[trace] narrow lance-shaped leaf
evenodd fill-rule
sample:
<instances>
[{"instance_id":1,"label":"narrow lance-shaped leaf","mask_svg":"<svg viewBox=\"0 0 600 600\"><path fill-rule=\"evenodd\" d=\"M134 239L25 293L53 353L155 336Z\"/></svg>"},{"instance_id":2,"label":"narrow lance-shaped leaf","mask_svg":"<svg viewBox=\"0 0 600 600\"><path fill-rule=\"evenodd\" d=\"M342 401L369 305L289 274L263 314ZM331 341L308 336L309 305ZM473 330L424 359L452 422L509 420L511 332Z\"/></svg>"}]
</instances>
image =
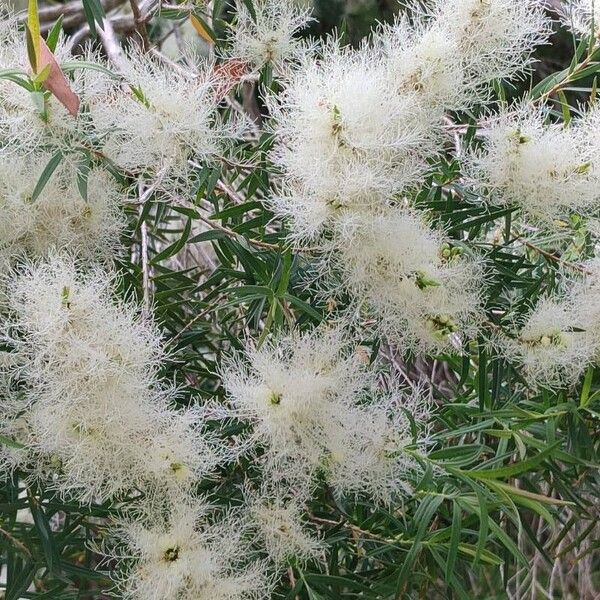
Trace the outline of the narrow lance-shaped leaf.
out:
<instances>
[{"instance_id":1,"label":"narrow lance-shaped leaf","mask_svg":"<svg viewBox=\"0 0 600 600\"><path fill-rule=\"evenodd\" d=\"M27 46L30 64L34 73L38 74L40 69L41 61L41 30L39 18L37 0L29 0L28 7L28 15L26 27L27 41Z\"/></svg>"}]
</instances>

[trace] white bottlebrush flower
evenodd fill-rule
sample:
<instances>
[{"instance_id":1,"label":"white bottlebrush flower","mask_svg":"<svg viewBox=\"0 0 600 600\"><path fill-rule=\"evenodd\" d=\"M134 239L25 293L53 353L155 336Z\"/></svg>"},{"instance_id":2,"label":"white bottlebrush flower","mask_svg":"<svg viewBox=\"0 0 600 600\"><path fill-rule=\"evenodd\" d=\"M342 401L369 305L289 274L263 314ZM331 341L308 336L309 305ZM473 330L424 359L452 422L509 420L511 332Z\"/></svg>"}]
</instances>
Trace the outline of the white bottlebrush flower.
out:
<instances>
[{"instance_id":1,"label":"white bottlebrush flower","mask_svg":"<svg viewBox=\"0 0 600 600\"><path fill-rule=\"evenodd\" d=\"M540 109L519 106L498 115L483 133L483 147L472 151L465 156L465 172L482 194L493 203L520 206L529 217L547 221L563 215L571 210L588 211L596 207L600 193L598 189L600 174L596 165L597 143L587 138L590 124L585 119L583 125L573 120L569 126L546 123L547 113Z\"/></svg>"},{"instance_id":2,"label":"white bottlebrush flower","mask_svg":"<svg viewBox=\"0 0 600 600\"><path fill-rule=\"evenodd\" d=\"M266 445L267 466L277 472L287 460L298 464L297 475L307 471L309 476L318 468L327 452L327 446L338 427L340 412L350 405L356 395L368 383L368 374L356 354L349 353L341 331L329 330L302 336L294 335L278 339L276 344L263 346L260 350L248 349L245 356L235 356L222 368L222 380L230 401L229 415L252 424L253 428L249 445Z\"/></svg>"},{"instance_id":3,"label":"white bottlebrush flower","mask_svg":"<svg viewBox=\"0 0 600 600\"><path fill-rule=\"evenodd\" d=\"M464 67L466 81L473 83L485 83L495 79L512 77L522 72L531 61L531 55L536 46L546 42L551 32L551 20L545 11L545 2L541 0L435 0L431 9L431 17L445 29L459 44L459 53Z\"/></svg>"},{"instance_id":4,"label":"white bottlebrush flower","mask_svg":"<svg viewBox=\"0 0 600 600\"><path fill-rule=\"evenodd\" d=\"M37 198L33 200L32 195L40 177L51 159L51 155L43 153L26 155L13 154L0 158L0 253L10 260L24 255L34 258L48 256L51 252L68 250L84 261L112 258L117 252L124 223L123 215L120 210L121 194L115 179L104 171L96 168L91 169L87 175L87 198L83 198L77 183L76 164L65 158L52 175Z\"/></svg>"},{"instance_id":5,"label":"white bottlebrush flower","mask_svg":"<svg viewBox=\"0 0 600 600\"><path fill-rule=\"evenodd\" d=\"M600 0L566 0L561 7L560 16L562 23L569 29L578 35L596 35L600 28Z\"/></svg>"},{"instance_id":6,"label":"white bottlebrush flower","mask_svg":"<svg viewBox=\"0 0 600 600\"><path fill-rule=\"evenodd\" d=\"M327 479L337 494L364 494L378 502L390 503L402 493L411 493L410 475L419 472L418 464L405 450L407 446L414 445L416 450L423 448L426 443L427 426L431 405L425 391L417 387L410 393L392 382L390 391L375 395L368 404L363 405L346 414L347 438L331 451ZM415 425L414 440L411 421Z\"/></svg>"},{"instance_id":7,"label":"white bottlebrush flower","mask_svg":"<svg viewBox=\"0 0 600 600\"><path fill-rule=\"evenodd\" d=\"M253 18L246 6L240 1L237 5L237 22L233 25L232 40L232 47L227 54L231 57L248 62L255 68L259 69L268 64L272 65L276 71L282 71L288 61L293 61L305 51L300 40L295 37L311 20L310 15L312 11L305 8L301 8L291 0L260 0L255 3L255 18Z\"/></svg>"},{"instance_id":8,"label":"white bottlebrush flower","mask_svg":"<svg viewBox=\"0 0 600 600\"><path fill-rule=\"evenodd\" d=\"M212 70L210 64L202 64L201 71L196 74L177 69L138 51L132 51L122 66L121 73L127 83L117 82L111 94L90 106L93 125L102 135L103 153L119 167L135 174L151 176L156 180L167 182L171 187L184 184L189 170L189 161L210 160L220 153L222 144L234 129L221 123L216 109L220 101L217 76Z\"/></svg>"},{"instance_id":9,"label":"white bottlebrush flower","mask_svg":"<svg viewBox=\"0 0 600 600\"><path fill-rule=\"evenodd\" d=\"M557 386L574 384L579 380L587 368L597 363L600 358L600 269L598 261L594 260L586 265L587 273L578 280L565 279L564 288L558 296L541 299L520 322L515 325L513 334L510 338L499 335L494 336L494 341L506 357L522 369L525 380L534 387L542 386L551 388Z\"/></svg>"},{"instance_id":10,"label":"white bottlebrush flower","mask_svg":"<svg viewBox=\"0 0 600 600\"><path fill-rule=\"evenodd\" d=\"M332 483L340 494L370 492L379 500L393 487L403 487L400 481L407 459L402 452L410 435L408 421L401 412L393 416L385 409L365 408L370 405L389 406L387 396L378 403L377 372L366 365L364 355L357 351L351 352L341 330L314 332L308 335L282 337L270 347L247 351L247 365L237 358L225 366L222 377L232 407L222 409L225 415L250 423L252 430L249 440L237 442L257 446L265 450L263 463L267 480L275 483L284 481L301 495L311 493L315 475L319 472ZM416 422L421 425L423 410L408 400L405 407L413 413ZM394 409L401 411L406 399L399 391L394 397Z\"/></svg>"},{"instance_id":11,"label":"white bottlebrush flower","mask_svg":"<svg viewBox=\"0 0 600 600\"><path fill-rule=\"evenodd\" d=\"M523 71L530 62L530 56L535 46L545 41L549 34L549 21L544 14L542 3L537 0L438 0L427 5L411 4L411 18L401 17L394 24L382 28L375 37L389 61L390 84L401 93L416 92L418 100L433 107L441 107L452 110L463 110L478 102L486 101L490 92L486 85L493 79L510 77Z\"/></svg>"},{"instance_id":12,"label":"white bottlebrush flower","mask_svg":"<svg viewBox=\"0 0 600 600\"><path fill-rule=\"evenodd\" d=\"M271 158L283 172L286 183L274 202L276 213L293 216L296 231L308 227L307 235L317 232L328 218L344 207L377 206L416 182L428 168L425 157L433 153L431 115L421 110L413 94L390 94L385 63L375 52L365 48L355 51L341 48L333 40L324 48L322 60L306 59L294 73L280 97L269 99L270 109L277 123L275 132L277 141Z\"/></svg>"},{"instance_id":13,"label":"white bottlebrush flower","mask_svg":"<svg viewBox=\"0 0 600 600\"><path fill-rule=\"evenodd\" d=\"M314 533L309 528L303 517L307 509L303 506L302 497L298 498L291 491L280 485L266 483L258 493L246 488L245 493L246 508L249 512L251 527L256 533L270 560L278 566L285 564L287 560L304 561L317 558L323 554L324 548Z\"/></svg>"},{"instance_id":14,"label":"white bottlebrush flower","mask_svg":"<svg viewBox=\"0 0 600 600\"><path fill-rule=\"evenodd\" d=\"M562 302L551 299L543 299L528 315L523 325L514 338L509 338L497 336L495 341L505 357L521 368L526 381L535 386L556 386L565 383L569 384L577 381L593 361L598 351L598 339L583 328L578 313L568 300Z\"/></svg>"},{"instance_id":15,"label":"white bottlebrush flower","mask_svg":"<svg viewBox=\"0 0 600 600\"><path fill-rule=\"evenodd\" d=\"M156 374L162 355L160 336L154 327L138 317L135 307L114 302L111 297L112 275L99 271L80 276L72 262L54 259L50 263L34 265L23 270L8 284L9 315L2 329L2 340L13 349L15 360L8 372L16 382L22 382L19 391L20 405L11 404L12 416L24 423L25 438L16 440L25 444L25 449L12 457L34 477L44 477L52 470L49 486L65 496L85 502L104 501L119 494L138 489L151 490L158 488L171 490L177 495L213 468L217 458L204 435L200 413L172 409L173 391L157 382Z\"/></svg>"},{"instance_id":16,"label":"white bottlebrush flower","mask_svg":"<svg viewBox=\"0 0 600 600\"><path fill-rule=\"evenodd\" d=\"M473 82L465 81L466 75L460 51L460 42L446 30L443 23L402 18L391 25L383 27L377 32L376 40L387 58L388 74L390 87L400 94L412 94L418 102L432 108L432 120L442 118L444 109L458 110L466 108L474 101L468 93ZM436 106L439 111L436 116Z\"/></svg>"},{"instance_id":17,"label":"white bottlebrush flower","mask_svg":"<svg viewBox=\"0 0 600 600\"><path fill-rule=\"evenodd\" d=\"M147 523L138 519L123 522L117 525L113 533L116 543L112 551L106 554L124 562L123 573L116 573L118 590L121 597L127 600L257 600L269 597L269 588L262 563L249 560L249 548L244 539L245 528L242 520L235 515L227 515L224 520L210 525L205 517L207 509L196 501L174 505L167 520L160 514L147 518Z\"/></svg>"},{"instance_id":18,"label":"white bottlebrush flower","mask_svg":"<svg viewBox=\"0 0 600 600\"><path fill-rule=\"evenodd\" d=\"M394 343L405 344L420 352L449 349L457 336L468 337L476 333L481 318L480 297L484 283L482 270L476 260L460 256L460 249L452 247L441 232L433 229L417 214L406 210L396 209L385 214L349 214L336 221L336 234L331 240L320 265L324 287L328 295L337 293L338 288L349 292L353 299L352 309L357 311L357 316L375 320L377 329Z\"/></svg>"}]
</instances>

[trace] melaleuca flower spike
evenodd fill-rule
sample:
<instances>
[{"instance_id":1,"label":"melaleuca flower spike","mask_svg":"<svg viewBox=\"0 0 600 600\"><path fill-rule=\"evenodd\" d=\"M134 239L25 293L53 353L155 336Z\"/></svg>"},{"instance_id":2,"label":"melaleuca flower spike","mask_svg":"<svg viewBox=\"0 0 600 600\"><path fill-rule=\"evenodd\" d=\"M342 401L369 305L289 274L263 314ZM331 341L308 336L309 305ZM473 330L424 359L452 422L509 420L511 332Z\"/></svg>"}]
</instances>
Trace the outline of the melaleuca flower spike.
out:
<instances>
[{"instance_id":1,"label":"melaleuca flower spike","mask_svg":"<svg viewBox=\"0 0 600 600\"><path fill-rule=\"evenodd\" d=\"M222 379L230 400L230 407L224 415L251 423L252 431L248 440L239 440L243 450L253 452L264 446L263 471L268 481L283 482L310 495L316 474L321 473L342 494L370 491L379 499L386 498L387 490L394 487L401 490L402 473L409 472L401 466L412 462L403 455L403 444L398 441L407 435L408 426L400 411L396 419L376 406L377 391L376 371L368 367L361 352L352 349L342 338L343 330L321 330L308 335L279 338L275 345L258 350L248 349L245 357L237 357L224 366ZM415 410L412 403L407 402L408 410L414 412L415 421L421 424L427 411ZM371 467L382 476L378 483L367 483L367 472ZM394 447L394 458L388 462L383 449L378 455L376 447ZM406 399L400 391L393 397L399 412ZM368 426L371 422L373 438L357 433Z\"/></svg>"},{"instance_id":2,"label":"melaleuca flower spike","mask_svg":"<svg viewBox=\"0 0 600 600\"><path fill-rule=\"evenodd\" d=\"M567 216L571 211L592 212L597 206L599 197L598 184L600 174L596 165L596 140L589 138L590 122L594 120L593 112L579 120L573 120L569 126L549 123L547 110L521 105L505 111L490 120L489 127L482 132L482 147L473 149L464 158L464 170L472 184L485 200L496 204L520 206L527 217L548 223L557 218Z\"/></svg>"},{"instance_id":3,"label":"melaleuca flower spike","mask_svg":"<svg viewBox=\"0 0 600 600\"><path fill-rule=\"evenodd\" d=\"M210 509L196 499L172 506L169 515L153 514L145 519L127 520L116 524L112 533L113 545L105 550L108 559L115 558L120 561L123 570L115 574L117 591L128 600L252 600L266 597L270 586L261 561L250 561L249 545L244 536L246 529L243 520L235 513L227 514L215 522L207 519Z\"/></svg>"},{"instance_id":4,"label":"melaleuca flower spike","mask_svg":"<svg viewBox=\"0 0 600 600\"><path fill-rule=\"evenodd\" d=\"M418 213L397 209L377 215L367 213L342 215L336 223L335 235L324 244L325 253L318 268L324 293L329 296L338 293L337 285L351 294L355 317L376 317L377 330L391 341L408 346L423 354L434 349L450 349L462 337L466 340L476 333L481 321L480 295L485 281L482 267L478 259L463 256L460 247L452 246L442 232L431 229Z\"/></svg>"},{"instance_id":5,"label":"melaleuca flower spike","mask_svg":"<svg viewBox=\"0 0 600 600\"><path fill-rule=\"evenodd\" d=\"M254 7L255 15L251 14L247 7L240 1L237 5L237 21L232 27L231 39L232 45L226 55L249 63L257 70L269 64L276 73L287 71L287 63L294 63L302 56L307 54L312 50L312 46L305 46L296 35L311 21L310 10L301 8L291 0L259 0Z\"/></svg>"},{"instance_id":6,"label":"melaleuca flower spike","mask_svg":"<svg viewBox=\"0 0 600 600\"><path fill-rule=\"evenodd\" d=\"M18 271L8 287L9 318L2 328L2 339L13 350L14 366L10 372L14 378L26 382L20 394L20 407L13 408L15 417L25 424L24 450L17 454L20 467L34 479L40 476L39 466L54 472L49 486L64 496L86 502L103 501L135 489L165 489L177 494L185 493L194 480L210 471L218 460L203 432L202 414L173 409L174 391L157 380L156 373L163 356L160 335L152 324L140 318L134 306L112 301L113 276L99 270L82 275L73 261L54 258L48 263L34 264Z\"/></svg>"},{"instance_id":7,"label":"melaleuca flower spike","mask_svg":"<svg viewBox=\"0 0 600 600\"><path fill-rule=\"evenodd\" d=\"M171 192L186 186L191 170L190 161L210 161L220 154L226 141L240 133L239 125L221 122L217 110L221 97L218 73L210 63L201 63L197 74L175 69L134 49L128 56L121 69L127 87L118 79L109 95L89 107L94 126L102 133L103 153L122 170L157 180L154 185Z\"/></svg>"}]
</instances>

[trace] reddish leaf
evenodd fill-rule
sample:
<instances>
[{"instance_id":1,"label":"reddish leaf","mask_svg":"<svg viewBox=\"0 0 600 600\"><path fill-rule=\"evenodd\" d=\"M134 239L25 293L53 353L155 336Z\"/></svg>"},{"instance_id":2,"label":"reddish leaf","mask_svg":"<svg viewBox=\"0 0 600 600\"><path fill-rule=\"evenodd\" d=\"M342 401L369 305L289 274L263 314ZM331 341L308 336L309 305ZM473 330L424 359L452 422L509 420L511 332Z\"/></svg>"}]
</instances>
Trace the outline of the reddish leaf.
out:
<instances>
[{"instance_id":1,"label":"reddish leaf","mask_svg":"<svg viewBox=\"0 0 600 600\"><path fill-rule=\"evenodd\" d=\"M79 110L80 102L79 97L73 92L67 79L62 71L53 54L48 47L44 39L40 37L41 41L41 59L39 67L40 72L48 65L50 68L49 72L42 84L46 90L50 91L68 111L73 116L77 116Z\"/></svg>"}]
</instances>

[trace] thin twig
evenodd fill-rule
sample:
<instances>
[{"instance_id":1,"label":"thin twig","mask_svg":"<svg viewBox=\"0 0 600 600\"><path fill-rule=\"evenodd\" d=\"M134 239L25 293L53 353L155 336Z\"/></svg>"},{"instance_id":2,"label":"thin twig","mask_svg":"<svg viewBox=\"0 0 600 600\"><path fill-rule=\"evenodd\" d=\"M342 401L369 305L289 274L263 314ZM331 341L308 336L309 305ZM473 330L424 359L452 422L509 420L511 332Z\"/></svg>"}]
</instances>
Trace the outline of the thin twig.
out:
<instances>
[{"instance_id":1,"label":"thin twig","mask_svg":"<svg viewBox=\"0 0 600 600\"><path fill-rule=\"evenodd\" d=\"M296 585L296 581L293 569L291 566L288 569L288 577L290 582L291 590L295 589ZM300 600L299 596L295 594L295 600Z\"/></svg>"},{"instance_id":2,"label":"thin twig","mask_svg":"<svg viewBox=\"0 0 600 600\"><path fill-rule=\"evenodd\" d=\"M141 238L140 247L141 258L143 278L143 297L144 301L143 306L143 310L144 316L148 317L151 313L152 300L151 285L148 256L148 238L147 225L144 218L140 225ZM140 181L139 188L139 194L141 198L143 195L142 184ZM144 205L140 203L139 210L140 217L143 213Z\"/></svg>"},{"instance_id":3,"label":"thin twig","mask_svg":"<svg viewBox=\"0 0 600 600\"><path fill-rule=\"evenodd\" d=\"M123 70L125 61L124 53L119 43L112 23L110 19L104 19L102 28L98 28L98 33L108 57L118 71Z\"/></svg>"},{"instance_id":4,"label":"thin twig","mask_svg":"<svg viewBox=\"0 0 600 600\"><path fill-rule=\"evenodd\" d=\"M582 273L590 276L593 272L579 264L567 261L556 255L539 247L528 240L522 237L517 233L513 231L512 236L520 241L528 248L538 253L547 259L560 264L568 268Z\"/></svg>"},{"instance_id":5,"label":"thin twig","mask_svg":"<svg viewBox=\"0 0 600 600\"><path fill-rule=\"evenodd\" d=\"M169 344L173 344L179 340L189 329L208 314L214 310L215 306L223 300L222 296L213 304L197 315L182 328L174 337L169 340Z\"/></svg>"},{"instance_id":6,"label":"thin twig","mask_svg":"<svg viewBox=\"0 0 600 600\"><path fill-rule=\"evenodd\" d=\"M31 558L32 556L30 551L22 542L17 539L4 529L0 528L0 534L4 535L13 545L21 550Z\"/></svg>"},{"instance_id":7,"label":"thin twig","mask_svg":"<svg viewBox=\"0 0 600 600\"><path fill-rule=\"evenodd\" d=\"M141 38L144 51L147 52L151 49L151 43L149 38L147 29L146 24L146 18L143 16L139 6L138 5L137 0L130 0L130 4L134 18L135 26Z\"/></svg>"}]
</instances>

